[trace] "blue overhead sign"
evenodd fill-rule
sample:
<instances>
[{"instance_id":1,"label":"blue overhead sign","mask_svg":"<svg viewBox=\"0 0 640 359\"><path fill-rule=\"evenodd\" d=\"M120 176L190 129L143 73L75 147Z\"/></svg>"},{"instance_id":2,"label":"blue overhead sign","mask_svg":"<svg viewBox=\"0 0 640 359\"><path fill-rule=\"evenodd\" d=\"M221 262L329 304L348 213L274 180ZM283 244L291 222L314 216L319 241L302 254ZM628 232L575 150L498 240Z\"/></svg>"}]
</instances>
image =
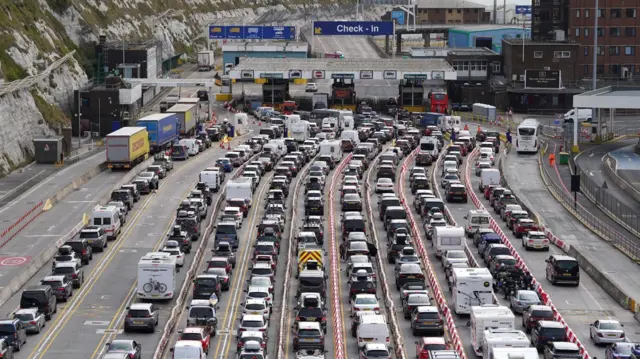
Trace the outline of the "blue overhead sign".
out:
<instances>
[{"instance_id":1,"label":"blue overhead sign","mask_svg":"<svg viewBox=\"0 0 640 359\"><path fill-rule=\"evenodd\" d=\"M365 35L370 36L393 35L394 31L394 21L314 21L313 25L314 35L322 36L325 35Z\"/></svg>"},{"instance_id":2,"label":"blue overhead sign","mask_svg":"<svg viewBox=\"0 0 640 359\"><path fill-rule=\"evenodd\" d=\"M405 12L403 11L393 11L392 10L391 15L392 20L396 20L398 25L404 25L405 21Z\"/></svg>"},{"instance_id":3,"label":"blue overhead sign","mask_svg":"<svg viewBox=\"0 0 640 359\"><path fill-rule=\"evenodd\" d=\"M264 40L296 40L296 26L225 26L209 25L209 39L222 39L243 40L247 39Z\"/></svg>"},{"instance_id":4,"label":"blue overhead sign","mask_svg":"<svg viewBox=\"0 0 640 359\"><path fill-rule=\"evenodd\" d=\"M516 5L515 8L515 13L518 15L531 15L531 6L525 5Z\"/></svg>"}]
</instances>

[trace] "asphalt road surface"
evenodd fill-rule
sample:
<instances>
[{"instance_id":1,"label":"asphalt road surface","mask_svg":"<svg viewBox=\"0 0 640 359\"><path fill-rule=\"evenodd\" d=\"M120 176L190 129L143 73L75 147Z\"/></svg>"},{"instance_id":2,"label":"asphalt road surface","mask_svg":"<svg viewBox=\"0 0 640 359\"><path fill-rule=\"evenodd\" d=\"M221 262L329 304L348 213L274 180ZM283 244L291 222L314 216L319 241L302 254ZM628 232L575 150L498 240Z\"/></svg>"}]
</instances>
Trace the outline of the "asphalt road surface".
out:
<instances>
[{"instance_id":1,"label":"asphalt road surface","mask_svg":"<svg viewBox=\"0 0 640 359\"><path fill-rule=\"evenodd\" d=\"M550 252L537 252L521 250L519 254L527 265L532 274L542 285L566 321L589 352L591 356L604 356L604 348L598 348L589 340L589 325L598 319L616 319L624 324L630 341L634 341L640 326L629 311L623 309L600 287L586 274L582 275L580 286L576 287L554 286L545 279L545 271L546 265L544 261L552 253L562 253L559 249L551 247ZM464 223L464 216L475 207L470 199L468 203L454 203L448 204L448 209L459 225ZM514 237L501 220L488 205L488 202L481 197L481 202L488 208L489 212L500 225L504 232L509 238L514 247L521 248L521 240ZM472 187L477 194L478 179L474 172L470 174ZM471 250L475 249L469 244Z\"/></svg>"},{"instance_id":2,"label":"asphalt road surface","mask_svg":"<svg viewBox=\"0 0 640 359\"><path fill-rule=\"evenodd\" d=\"M212 163L226 151L214 144L213 148L185 162L176 162L175 167L162 182L157 192L143 197L130 213L122 232L117 240L109 243L109 248L103 253L95 255L90 265L83 267L86 281L67 303L61 303L56 314L41 334L31 337L16 358L36 358L61 356L80 359L97 358L107 342L114 338L132 338L143 344L143 358L151 358L175 300L158 304L161 309L159 325L154 334L122 334L122 321L125 308L135 295L138 259L146 253L160 248L172 223L179 203L193 188L198 179L197 174ZM33 277L27 285L37 284L39 280L50 273L51 261ZM19 303L19 292L1 308L4 313L11 313ZM193 254L187 256L184 269L177 275L178 290L182 285ZM95 187L89 186L78 192L90 193L108 190L99 182ZM30 227L42 230L41 220ZM109 177L118 173L104 172ZM65 217L57 223L67 223ZM101 180L112 184L107 177Z\"/></svg>"}]
</instances>

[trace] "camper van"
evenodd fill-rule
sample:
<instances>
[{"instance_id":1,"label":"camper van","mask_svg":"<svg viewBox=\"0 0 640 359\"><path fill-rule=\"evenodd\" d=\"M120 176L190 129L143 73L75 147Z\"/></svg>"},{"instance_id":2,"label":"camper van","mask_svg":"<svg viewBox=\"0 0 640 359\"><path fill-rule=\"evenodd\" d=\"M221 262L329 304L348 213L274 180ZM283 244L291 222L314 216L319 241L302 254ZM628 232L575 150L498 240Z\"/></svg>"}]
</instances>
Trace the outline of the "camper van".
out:
<instances>
[{"instance_id":1,"label":"camper van","mask_svg":"<svg viewBox=\"0 0 640 359\"><path fill-rule=\"evenodd\" d=\"M138 299L143 300L162 300L164 301L172 299L176 290L177 258L168 253L162 252L149 252L140 259L138 265L137 294Z\"/></svg>"},{"instance_id":2,"label":"camper van","mask_svg":"<svg viewBox=\"0 0 640 359\"><path fill-rule=\"evenodd\" d=\"M464 229L461 227L445 226L447 227L435 227L434 230L432 245L436 247L436 257L440 258L445 251L452 250L464 250L466 246Z\"/></svg>"},{"instance_id":3,"label":"camper van","mask_svg":"<svg viewBox=\"0 0 640 359\"><path fill-rule=\"evenodd\" d=\"M488 329L492 329L515 330L515 317L513 313L508 307L495 304L487 304L480 306L473 306L471 309L470 319L471 333L471 340L474 351L477 356L482 356L483 354L482 346L484 341L484 332Z\"/></svg>"},{"instance_id":4,"label":"camper van","mask_svg":"<svg viewBox=\"0 0 640 359\"><path fill-rule=\"evenodd\" d=\"M338 162L342 159L342 155L341 141L337 140L330 141L325 141L320 143L320 147L319 154L320 156L325 155L331 155L334 161Z\"/></svg>"},{"instance_id":5,"label":"camper van","mask_svg":"<svg viewBox=\"0 0 640 359\"><path fill-rule=\"evenodd\" d=\"M453 278L452 283L453 303L455 314L470 314L472 306L480 306L486 304L493 304L493 287L492 289L493 277L487 268L453 268Z\"/></svg>"},{"instance_id":6,"label":"camper van","mask_svg":"<svg viewBox=\"0 0 640 359\"><path fill-rule=\"evenodd\" d=\"M119 209L114 206L96 206L92 211L91 225L101 227L107 236L107 240L113 240L117 238L121 231L121 226Z\"/></svg>"},{"instance_id":7,"label":"camper van","mask_svg":"<svg viewBox=\"0 0 640 359\"><path fill-rule=\"evenodd\" d=\"M523 331L516 330L489 329L484 331L484 338L482 346L483 350L483 358L489 359L493 358L493 350L500 348L510 349L519 348L530 348L530 340Z\"/></svg>"}]
</instances>

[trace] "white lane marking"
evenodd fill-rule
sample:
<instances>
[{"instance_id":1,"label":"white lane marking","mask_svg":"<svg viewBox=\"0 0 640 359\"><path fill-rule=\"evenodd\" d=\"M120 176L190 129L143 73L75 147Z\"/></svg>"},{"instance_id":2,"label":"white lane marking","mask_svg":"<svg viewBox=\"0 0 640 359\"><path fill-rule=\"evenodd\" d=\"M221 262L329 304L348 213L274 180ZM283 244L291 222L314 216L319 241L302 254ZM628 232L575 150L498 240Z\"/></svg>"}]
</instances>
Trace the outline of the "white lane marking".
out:
<instances>
[{"instance_id":1,"label":"white lane marking","mask_svg":"<svg viewBox=\"0 0 640 359\"><path fill-rule=\"evenodd\" d=\"M108 321L86 321L82 324L84 325L91 326L108 326L110 322Z\"/></svg>"},{"instance_id":2,"label":"white lane marking","mask_svg":"<svg viewBox=\"0 0 640 359\"><path fill-rule=\"evenodd\" d=\"M113 333L111 334L117 333L118 335L123 334L124 331L121 329L117 330L117 331L113 329L98 329L97 331L96 329L96 334L101 335L103 335L107 333Z\"/></svg>"}]
</instances>

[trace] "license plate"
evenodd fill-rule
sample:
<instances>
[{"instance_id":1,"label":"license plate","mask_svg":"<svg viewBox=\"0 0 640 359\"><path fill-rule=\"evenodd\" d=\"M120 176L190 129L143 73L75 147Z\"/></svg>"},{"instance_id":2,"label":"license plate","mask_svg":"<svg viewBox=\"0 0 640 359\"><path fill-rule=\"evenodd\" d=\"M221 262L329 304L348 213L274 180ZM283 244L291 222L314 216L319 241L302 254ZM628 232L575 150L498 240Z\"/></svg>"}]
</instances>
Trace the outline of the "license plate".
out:
<instances>
[{"instance_id":1,"label":"license plate","mask_svg":"<svg viewBox=\"0 0 640 359\"><path fill-rule=\"evenodd\" d=\"M135 324L141 325L145 323L142 321L133 321L134 325Z\"/></svg>"},{"instance_id":2,"label":"license plate","mask_svg":"<svg viewBox=\"0 0 640 359\"><path fill-rule=\"evenodd\" d=\"M436 323L429 321L424 321L426 322L422 322L422 324L427 325L432 325Z\"/></svg>"},{"instance_id":3,"label":"license plate","mask_svg":"<svg viewBox=\"0 0 640 359\"><path fill-rule=\"evenodd\" d=\"M310 339L304 338L300 340L303 342L313 342L314 340L315 339Z\"/></svg>"},{"instance_id":4,"label":"license plate","mask_svg":"<svg viewBox=\"0 0 640 359\"><path fill-rule=\"evenodd\" d=\"M371 308L363 308L363 311L370 311L373 309Z\"/></svg>"},{"instance_id":5,"label":"license plate","mask_svg":"<svg viewBox=\"0 0 640 359\"><path fill-rule=\"evenodd\" d=\"M307 320L308 321L312 322L317 320L317 318L315 317L308 317Z\"/></svg>"},{"instance_id":6,"label":"license plate","mask_svg":"<svg viewBox=\"0 0 640 359\"><path fill-rule=\"evenodd\" d=\"M374 340L371 338L367 338L362 340L365 342L371 342Z\"/></svg>"},{"instance_id":7,"label":"license plate","mask_svg":"<svg viewBox=\"0 0 640 359\"><path fill-rule=\"evenodd\" d=\"M414 279L417 277L413 276L407 276L408 279Z\"/></svg>"},{"instance_id":8,"label":"license plate","mask_svg":"<svg viewBox=\"0 0 640 359\"><path fill-rule=\"evenodd\" d=\"M564 273L566 274L563 274L563 276L570 276L572 275L568 273Z\"/></svg>"},{"instance_id":9,"label":"license plate","mask_svg":"<svg viewBox=\"0 0 640 359\"><path fill-rule=\"evenodd\" d=\"M535 245L534 248L542 248L542 246L540 245Z\"/></svg>"},{"instance_id":10,"label":"license plate","mask_svg":"<svg viewBox=\"0 0 640 359\"><path fill-rule=\"evenodd\" d=\"M615 334L609 334L606 336L613 337L617 337L617 335Z\"/></svg>"},{"instance_id":11,"label":"license plate","mask_svg":"<svg viewBox=\"0 0 640 359\"><path fill-rule=\"evenodd\" d=\"M252 312L248 313L250 314L253 315L261 315L264 313L260 312L254 311Z\"/></svg>"}]
</instances>

